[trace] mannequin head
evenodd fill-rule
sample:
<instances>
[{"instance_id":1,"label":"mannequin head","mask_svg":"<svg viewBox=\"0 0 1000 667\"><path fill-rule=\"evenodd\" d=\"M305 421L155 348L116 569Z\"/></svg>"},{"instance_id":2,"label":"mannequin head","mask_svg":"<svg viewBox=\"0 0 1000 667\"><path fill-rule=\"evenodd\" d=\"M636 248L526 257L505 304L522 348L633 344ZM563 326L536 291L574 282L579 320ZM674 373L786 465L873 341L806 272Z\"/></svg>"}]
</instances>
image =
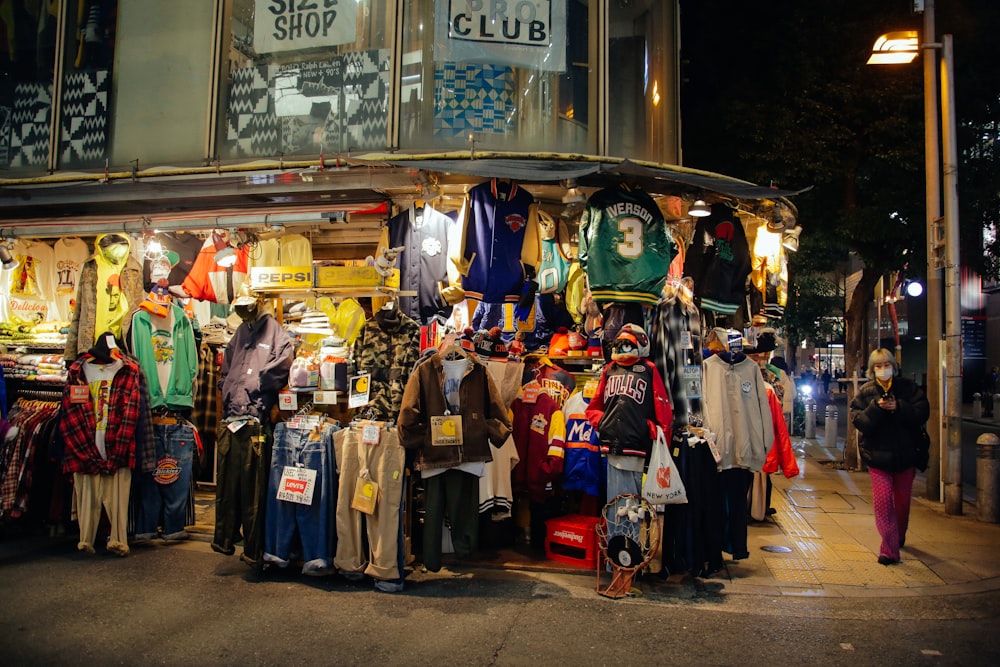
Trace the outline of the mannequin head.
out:
<instances>
[{"instance_id":1,"label":"mannequin head","mask_svg":"<svg viewBox=\"0 0 1000 667\"><path fill-rule=\"evenodd\" d=\"M261 313L262 307L262 299L252 296L241 296L233 301L233 309L237 316L244 322L251 323L257 320Z\"/></svg>"},{"instance_id":2,"label":"mannequin head","mask_svg":"<svg viewBox=\"0 0 1000 667\"><path fill-rule=\"evenodd\" d=\"M639 359L649 357L649 340L643 328L633 324L626 324L619 332L612 344L612 360L619 364L628 366L637 363Z\"/></svg>"}]
</instances>

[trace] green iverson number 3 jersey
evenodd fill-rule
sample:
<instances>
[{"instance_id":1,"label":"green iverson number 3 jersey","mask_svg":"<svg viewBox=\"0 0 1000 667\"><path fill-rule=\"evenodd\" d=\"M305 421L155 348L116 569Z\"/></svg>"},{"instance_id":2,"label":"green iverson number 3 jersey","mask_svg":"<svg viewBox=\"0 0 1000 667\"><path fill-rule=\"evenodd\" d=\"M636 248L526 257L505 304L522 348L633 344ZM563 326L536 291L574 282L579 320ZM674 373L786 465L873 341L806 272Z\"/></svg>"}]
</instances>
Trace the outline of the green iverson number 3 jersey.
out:
<instances>
[{"instance_id":1,"label":"green iverson number 3 jersey","mask_svg":"<svg viewBox=\"0 0 1000 667\"><path fill-rule=\"evenodd\" d=\"M591 197L581 219L580 228L579 259L586 273L593 297L598 302L634 302L656 305L664 287L669 266L677 251L660 210L650 195L639 189L622 184L618 187L601 190Z\"/></svg>"}]
</instances>

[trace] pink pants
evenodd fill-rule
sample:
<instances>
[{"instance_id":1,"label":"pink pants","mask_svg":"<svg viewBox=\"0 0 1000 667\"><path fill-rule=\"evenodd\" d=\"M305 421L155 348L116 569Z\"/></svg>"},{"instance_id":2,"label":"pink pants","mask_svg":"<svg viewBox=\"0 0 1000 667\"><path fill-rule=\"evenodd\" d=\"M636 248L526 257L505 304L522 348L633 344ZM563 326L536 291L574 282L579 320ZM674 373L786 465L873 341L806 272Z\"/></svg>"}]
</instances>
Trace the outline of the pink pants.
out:
<instances>
[{"instance_id":1,"label":"pink pants","mask_svg":"<svg viewBox=\"0 0 1000 667\"><path fill-rule=\"evenodd\" d=\"M909 468L900 472L890 472L869 468L872 485L873 509L876 526L882 539L879 555L898 561L900 557L900 541L905 540L910 510L912 486L915 475L915 468Z\"/></svg>"}]
</instances>

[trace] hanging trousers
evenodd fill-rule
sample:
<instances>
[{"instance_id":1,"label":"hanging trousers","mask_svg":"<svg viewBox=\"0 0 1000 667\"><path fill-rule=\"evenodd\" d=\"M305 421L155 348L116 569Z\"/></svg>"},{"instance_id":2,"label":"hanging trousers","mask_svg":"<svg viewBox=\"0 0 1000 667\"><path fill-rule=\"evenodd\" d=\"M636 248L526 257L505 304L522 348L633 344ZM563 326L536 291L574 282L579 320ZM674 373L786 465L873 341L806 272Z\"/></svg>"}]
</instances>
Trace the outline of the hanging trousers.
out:
<instances>
[{"instance_id":1,"label":"hanging trousers","mask_svg":"<svg viewBox=\"0 0 1000 667\"><path fill-rule=\"evenodd\" d=\"M128 554L127 532L128 512L131 482L131 468L120 468L112 475L97 475L81 473L74 473L74 498L80 534L78 550L94 553L94 542L103 507L107 514L111 525L111 530L107 545L107 550L122 557Z\"/></svg>"},{"instance_id":2,"label":"hanging trousers","mask_svg":"<svg viewBox=\"0 0 1000 667\"><path fill-rule=\"evenodd\" d=\"M378 443L370 445L363 442L363 425L357 424L334 433L334 446L339 476L339 488L336 515L337 545L334 566L345 574L362 573L379 580L402 580L401 560L402 550L400 531L404 480L405 451L400 444L396 429L380 426ZM372 514L367 514L351 507L355 491L366 469L368 479L378 484L377 502ZM366 557L364 550L366 537L369 552Z\"/></svg>"},{"instance_id":3,"label":"hanging trousers","mask_svg":"<svg viewBox=\"0 0 1000 667\"><path fill-rule=\"evenodd\" d=\"M428 571L438 572L441 568L443 526L446 515L450 522L452 541L456 556L465 559L470 558L478 547L478 533L479 527L478 506L479 478L472 474L460 470L450 469L432 477L423 479L425 499L425 520L423 534L423 562Z\"/></svg>"},{"instance_id":4,"label":"hanging trousers","mask_svg":"<svg viewBox=\"0 0 1000 667\"><path fill-rule=\"evenodd\" d=\"M302 547L303 574L317 576L330 573L334 554L334 519L337 503L336 469L333 446L334 426L326 426L322 429L290 428L283 422L275 426L272 449L272 461L266 503L263 561L285 567L289 565L296 534ZM285 466L315 471L315 482L310 505L277 498Z\"/></svg>"},{"instance_id":5,"label":"hanging trousers","mask_svg":"<svg viewBox=\"0 0 1000 667\"><path fill-rule=\"evenodd\" d=\"M242 559L253 566L258 563L263 551L263 531L265 507L264 496L266 492L271 455L271 438L270 429L256 421L246 423L234 433L227 422L221 423L217 440L216 519L214 537L211 547L214 551L228 555L235 553L235 546L242 538L244 543Z\"/></svg>"},{"instance_id":6,"label":"hanging trousers","mask_svg":"<svg viewBox=\"0 0 1000 667\"><path fill-rule=\"evenodd\" d=\"M153 427L157 466L153 471L140 474L138 486L141 504L141 510L136 520L136 539L151 539L156 537L158 528L162 528L162 537L166 540L181 540L190 537L185 529L190 494L194 451L196 447L193 425L180 422L173 424L158 424L154 422Z\"/></svg>"},{"instance_id":7,"label":"hanging trousers","mask_svg":"<svg viewBox=\"0 0 1000 667\"><path fill-rule=\"evenodd\" d=\"M747 542L748 506L748 495L753 478L753 472L743 468L731 468L719 472L726 506L726 515L724 531L724 543L728 545L728 551L735 561L749 557Z\"/></svg>"}]
</instances>

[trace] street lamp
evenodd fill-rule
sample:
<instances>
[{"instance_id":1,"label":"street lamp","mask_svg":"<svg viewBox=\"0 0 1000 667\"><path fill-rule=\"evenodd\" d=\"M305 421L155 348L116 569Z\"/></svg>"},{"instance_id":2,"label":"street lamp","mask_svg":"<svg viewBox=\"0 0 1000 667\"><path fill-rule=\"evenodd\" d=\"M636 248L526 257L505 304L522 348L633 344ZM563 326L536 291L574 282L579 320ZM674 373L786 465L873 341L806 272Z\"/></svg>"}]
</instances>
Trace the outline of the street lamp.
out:
<instances>
[{"instance_id":1,"label":"street lamp","mask_svg":"<svg viewBox=\"0 0 1000 667\"><path fill-rule=\"evenodd\" d=\"M929 499L938 500L940 491L933 482L939 475L943 483L946 514L962 515L961 388L961 339L958 231L957 161L954 100L952 35L944 35L941 43L935 43L934 0L924 0L924 43L918 43L914 31L888 33L877 40L870 64L911 63L920 51L941 51L940 74L941 113L938 117L936 58L924 57L924 82L927 249L927 301L928 335L927 358L928 397L930 404L931 463L927 472ZM943 158L944 211L941 217L941 169L938 140L940 126ZM942 295L945 306L943 356L940 347ZM941 416L942 398L940 394L942 369L945 373L943 420ZM938 272L942 265L945 270L944 292ZM940 453L940 442L945 443L944 456ZM940 430L934 428L935 423L942 425Z\"/></svg>"}]
</instances>

